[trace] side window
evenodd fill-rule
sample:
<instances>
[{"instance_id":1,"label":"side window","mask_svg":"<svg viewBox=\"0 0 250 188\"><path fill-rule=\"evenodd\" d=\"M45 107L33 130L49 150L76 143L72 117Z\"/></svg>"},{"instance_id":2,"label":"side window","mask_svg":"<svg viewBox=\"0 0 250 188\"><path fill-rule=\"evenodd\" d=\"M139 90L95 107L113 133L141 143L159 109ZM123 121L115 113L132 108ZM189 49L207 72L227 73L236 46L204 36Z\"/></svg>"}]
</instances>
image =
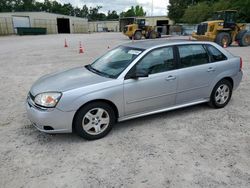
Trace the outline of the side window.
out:
<instances>
[{"instance_id":1,"label":"side window","mask_svg":"<svg viewBox=\"0 0 250 188\"><path fill-rule=\"evenodd\" d=\"M211 56L211 61L213 62L226 60L227 59L225 55L216 48L215 47L211 45L207 45L207 48Z\"/></svg>"},{"instance_id":2,"label":"side window","mask_svg":"<svg viewBox=\"0 0 250 188\"><path fill-rule=\"evenodd\" d=\"M138 70L147 71L148 73L149 74L153 74L167 71L175 69L174 56L172 47L166 47L158 49L157 49L150 52L136 65L137 72Z\"/></svg>"},{"instance_id":3,"label":"side window","mask_svg":"<svg viewBox=\"0 0 250 188\"><path fill-rule=\"evenodd\" d=\"M190 67L193 66L209 63L209 57L206 51L203 46L204 45L185 45L181 46L178 46L179 53L180 57L180 68Z\"/></svg>"}]
</instances>

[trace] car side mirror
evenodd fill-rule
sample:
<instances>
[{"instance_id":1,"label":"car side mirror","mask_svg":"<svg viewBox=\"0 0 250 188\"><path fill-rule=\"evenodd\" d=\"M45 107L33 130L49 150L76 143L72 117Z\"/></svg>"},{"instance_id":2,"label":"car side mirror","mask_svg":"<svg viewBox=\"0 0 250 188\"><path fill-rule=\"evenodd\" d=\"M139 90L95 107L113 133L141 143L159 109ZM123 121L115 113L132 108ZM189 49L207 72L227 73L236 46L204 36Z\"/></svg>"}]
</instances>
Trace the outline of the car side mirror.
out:
<instances>
[{"instance_id":1,"label":"car side mirror","mask_svg":"<svg viewBox=\"0 0 250 188\"><path fill-rule=\"evenodd\" d=\"M131 76L131 78L136 79L140 78L141 77L148 77L149 73L148 75L148 71L142 70L138 70L134 71L134 72Z\"/></svg>"}]
</instances>

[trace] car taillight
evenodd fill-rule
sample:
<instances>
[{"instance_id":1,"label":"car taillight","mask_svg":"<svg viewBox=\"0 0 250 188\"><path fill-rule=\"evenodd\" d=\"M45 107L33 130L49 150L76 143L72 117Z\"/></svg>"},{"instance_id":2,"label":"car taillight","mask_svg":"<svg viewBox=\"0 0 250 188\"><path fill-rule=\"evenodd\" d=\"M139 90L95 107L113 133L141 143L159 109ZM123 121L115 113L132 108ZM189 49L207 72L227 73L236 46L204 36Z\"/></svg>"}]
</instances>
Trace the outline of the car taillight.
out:
<instances>
[{"instance_id":1,"label":"car taillight","mask_svg":"<svg viewBox=\"0 0 250 188\"><path fill-rule=\"evenodd\" d=\"M241 57L240 58L240 70L242 70L243 65L243 61Z\"/></svg>"}]
</instances>

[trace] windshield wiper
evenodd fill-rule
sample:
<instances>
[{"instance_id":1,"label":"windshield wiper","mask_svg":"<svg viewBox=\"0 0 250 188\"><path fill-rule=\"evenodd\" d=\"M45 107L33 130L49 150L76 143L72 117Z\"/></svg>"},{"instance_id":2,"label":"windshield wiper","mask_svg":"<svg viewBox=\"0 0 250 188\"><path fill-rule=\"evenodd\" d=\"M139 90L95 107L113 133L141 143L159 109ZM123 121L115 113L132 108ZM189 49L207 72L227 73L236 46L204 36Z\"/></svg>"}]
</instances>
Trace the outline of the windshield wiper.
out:
<instances>
[{"instance_id":1,"label":"windshield wiper","mask_svg":"<svg viewBox=\"0 0 250 188\"><path fill-rule=\"evenodd\" d=\"M115 78L113 76L106 73L100 71L94 68L89 64L90 65L86 65L85 67L92 72L93 72L99 75L110 78Z\"/></svg>"}]
</instances>

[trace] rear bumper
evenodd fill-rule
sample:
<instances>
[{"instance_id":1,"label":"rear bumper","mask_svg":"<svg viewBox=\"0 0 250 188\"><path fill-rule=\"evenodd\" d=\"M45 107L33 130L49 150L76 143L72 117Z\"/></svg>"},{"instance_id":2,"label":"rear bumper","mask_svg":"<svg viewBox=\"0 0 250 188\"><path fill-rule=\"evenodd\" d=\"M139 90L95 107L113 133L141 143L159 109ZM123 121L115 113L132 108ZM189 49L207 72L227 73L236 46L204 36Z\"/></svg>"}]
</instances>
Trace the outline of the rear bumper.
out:
<instances>
[{"instance_id":1,"label":"rear bumper","mask_svg":"<svg viewBox=\"0 0 250 188\"><path fill-rule=\"evenodd\" d=\"M238 88L240 84L241 80L242 82L243 72L241 71L239 71L236 75L232 77L234 84L233 90L234 88L234 90Z\"/></svg>"},{"instance_id":2,"label":"rear bumper","mask_svg":"<svg viewBox=\"0 0 250 188\"><path fill-rule=\"evenodd\" d=\"M55 108L46 110L42 110L37 108L27 101L26 104L27 115L32 124L40 131L47 133L71 133L72 131L72 125L73 119L75 112L64 112L59 110ZM49 130L45 127L50 127L53 129Z\"/></svg>"}]
</instances>

